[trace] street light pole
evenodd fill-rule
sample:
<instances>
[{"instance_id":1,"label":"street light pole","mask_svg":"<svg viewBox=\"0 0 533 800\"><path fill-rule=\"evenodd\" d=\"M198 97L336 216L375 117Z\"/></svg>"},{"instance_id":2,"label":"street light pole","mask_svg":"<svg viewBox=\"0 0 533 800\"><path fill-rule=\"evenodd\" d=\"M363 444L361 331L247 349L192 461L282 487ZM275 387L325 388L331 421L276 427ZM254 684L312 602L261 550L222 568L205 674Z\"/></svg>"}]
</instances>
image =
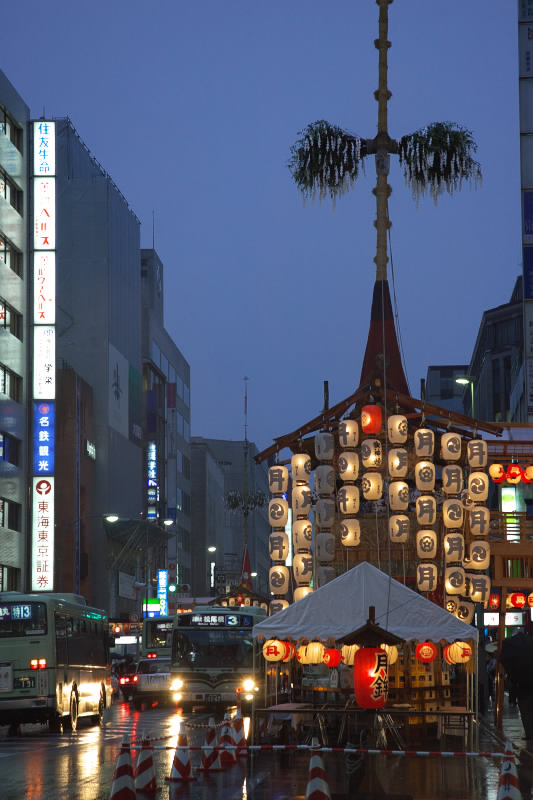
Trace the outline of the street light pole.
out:
<instances>
[{"instance_id":1,"label":"street light pole","mask_svg":"<svg viewBox=\"0 0 533 800\"><path fill-rule=\"evenodd\" d=\"M471 392L471 417L475 419L474 398L474 378L470 377L457 377L455 380L457 384L465 385L469 384Z\"/></svg>"}]
</instances>

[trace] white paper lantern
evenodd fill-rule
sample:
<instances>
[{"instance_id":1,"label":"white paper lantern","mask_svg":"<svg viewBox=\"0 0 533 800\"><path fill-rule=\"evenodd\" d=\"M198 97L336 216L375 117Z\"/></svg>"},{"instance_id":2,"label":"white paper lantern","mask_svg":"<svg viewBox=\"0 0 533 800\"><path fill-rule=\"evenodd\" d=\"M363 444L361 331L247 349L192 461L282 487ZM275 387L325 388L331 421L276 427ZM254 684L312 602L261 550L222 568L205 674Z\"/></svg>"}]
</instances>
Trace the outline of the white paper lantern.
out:
<instances>
[{"instance_id":1,"label":"white paper lantern","mask_svg":"<svg viewBox=\"0 0 533 800\"><path fill-rule=\"evenodd\" d=\"M489 541L479 540L475 540L470 543L469 554L470 563L469 564L470 569L483 571L488 569L490 565L490 560L491 550Z\"/></svg>"},{"instance_id":2,"label":"white paper lantern","mask_svg":"<svg viewBox=\"0 0 533 800\"><path fill-rule=\"evenodd\" d=\"M368 500L377 500L381 498L383 490L383 479L380 473L376 472L367 472L363 474L361 482L361 490L365 499Z\"/></svg>"},{"instance_id":3,"label":"white paper lantern","mask_svg":"<svg viewBox=\"0 0 533 800\"><path fill-rule=\"evenodd\" d=\"M409 487L407 483L403 481L391 481L389 484L389 500L390 508L394 511L400 511L407 510L409 502Z\"/></svg>"},{"instance_id":4,"label":"white paper lantern","mask_svg":"<svg viewBox=\"0 0 533 800\"><path fill-rule=\"evenodd\" d=\"M312 506L312 496L311 489L306 485L297 485L292 487L292 509L294 517L306 517L308 516Z\"/></svg>"},{"instance_id":5,"label":"white paper lantern","mask_svg":"<svg viewBox=\"0 0 533 800\"><path fill-rule=\"evenodd\" d=\"M471 534L475 536L488 536L490 525L490 511L487 507L481 506L475 506L469 509L469 518Z\"/></svg>"},{"instance_id":6,"label":"white paper lantern","mask_svg":"<svg viewBox=\"0 0 533 800\"><path fill-rule=\"evenodd\" d=\"M472 658L472 647L467 642L458 641L451 644L448 650L448 655L453 664L466 663Z\"/></svg>"},{"instance_id":7,"label":"white paper lantern","mask_svg":"<svg viewBox=\"0 0 533 800\"><path fill-rule=\"evenodd\" d=\"M491 588L491 581L488 575L481 573L468 573L468 579L469 589L468 596L473 603L481 603L485 609L488 605Z\"/></svg>"},{"instance_id":8,"label":"white paper lantern","mask_svg":"<svg viewBox=\"0 0 533 800\"><path fill-rule=\"evenodd\" d=\"M389 666L395 664L398 658L399 652L398 654L398 649L395 645L391 645L384 643L379 645L380 649L384 650L387 654L387 658Z\"/></svg>"},{"instance_id":9,"label":"white paper lantern","mask_svg":"<svg viewBox=\"0 0 533 800\"><path fill-rule=\"evenodd\" d=\"M402 444L407 441L408 431L408 425L407 418L402 415L393 415L387 418L387 430L389 442L393 444Z\"/></svg>"},{"instance_id":10,"label":"white paper lantern","mask_svg":"<svg viewBox=\"0 0 533 800\"><path fill-rule=\"evenodd\" d=\"M443 538L443 543L445 558L445 563L448 564L459 562L460 563L464 560L465 550L464 536L458 532L446 533Z\"/></svg>"},{"instance_id":11,"label":"white paper lantern","mask_svg":"<svg viewBox=\"0 0 533 800\"><path fill-rule=\"evenodd\" d=\"M328 465L319 465L315 471L314 485L316 492L320 495L330 495L335 489L336 482L335 472L332 466Z\"/></svg>"},{"instance_id":12,"label":"white paper lantern","mask_svg":"<svg viewBox=\"0 0 533 800\"><path fill-rule=\"evenodd\" d=\"M283 528L287 525L288 517L288 502L283 498L276 498L278 497L270 499L268 509L268 520L271 527L276 528Z\"/></svg>"},{"instance_id":13,"label":"white paper lantern","mask_svg":"<svg viewBox=\"0 0 533 800\"><path fill-rule=\"evenodd\" d=\"M358 645L355 644L351 645L345 645L341 647L342 661L343 663L350 666L353 666L355 653L361 648Z\"/></svg>"},{"instance_id":14,"label":"white paper lantern","mask_svg":"<svg viewBox=\"0 0 533 800\"><path fill-rule=\"evenodd\" d=\"M366 439L362 441L361 448L361 459L364 468L378 468L382 466L382 446L379 439Z\"/></svg>"},{"instance_id":15,"label":"white paper lantern","mask_svg":"<svg viewBox=\"0 0 533 800\"><path fill-rule=\"evenodd\" d=\"M407 543L409 537L410 527L410 521L408 515L394 514L389 517L389 537L392 542L401 543Z\"/></svg>"},{"instance_id":16,"label":"white paper lantern","mask_svg":"<svg viewBox=\"0 0 533 800\"><path fill-rule=\"evenodd\" d=\"M345 451L340 454L338 462L338 467L339 477L344 481L350 482L357 480L359 473L359 456L356 452L350 451Z\"/></svg>"},{"instance_id":17,"label":"white paper lantern","mask_svg":"<svg viewBox=\"0 0 533 800\"><path fill-rule=\"evenodd\" d=\"M417 521L420 526L429 527L435 524L437 511L436 500L435 498L429 495L421 495L416 498L415 504Z\"/></svg>"},{"instance_id":18,"label":"white paper lantern","mask_svg":"<svg viewBox=\"0 0 533 800\"><path fill-rule=\"evenodd\" d=\"M479 468L486 467L488 462L488 447L487 442L481 439L475 439L467 442L467 459L468 463L471 468Z\"/></svg>"},{"instance_id":19,"label":"white paper lantern","mask_svg":"<svg viewBox=\"0 0 533 800\"><path fill-rule=\"evenodd\" d=\"M431 562L422 562L417 565L417 589L422 592L432 592L437 588L438 580L438 573L437 566Z\"/></svg>"},{"instance_id":20,"label":"white paper lantern","mask_svg":"<svg viewBox=\"0 0 533 800\"><path fill-rule=\"evenodd\" d=\"M458 596L450 595L445 595L445 609L451 614L456 615L458 610L460 598Z\"/></svg>"},{"instance_id":21,"label":"white paper lantern","mask_svg":"<svg viewBox=\"0 0 533 800\"><path fill-rule=\"evenodd\" d=\"M320 565L317 569L317 581L318 587L324 586L336 577L336 572L335 568L330 566Z\"/></svg>"},{"instance_id":22,"label":"white paper lantern","mask_svg":"<svg viewBox=\"0 0 533 800\"><path fill-rule=\"evenodd\" d=\"M488 497L489 481L488 475L484 472L477 471L471 473L468 477L468 493L470 498L476 502L486 502Z\"/></svg>"},{"instance_id":23,"label":"white paper lantern","mask_svg":"<svg viewBox=\"0 0 533 800\"><path fill-rule=\"evenodd\" d=\"M271 592L276 595L282 595L287 593L289 588L289 568L283 565L273 565L269 571L269 587Z\"/></svg>"},{"instance_id":24,"label":"white paper lantern","mask_svg":"<svg viewBox=\"0 0 533 800\"><path fill-rule=\"evenodd\" d=\"M415 453L418 458L429 458L433 456L434 452L434 433L431 429L425 428L419 428L415 430L414 437L414 441Z\"/></svg>"},{"instance_id":25,"label":"white paper lantern","mask_svg":"<svg viewBox=\"0 0 533 800\"><path fill-rule=\"evenodd\" d=\"M399 478L406 477L408 472L408 451L403 448L392 448L388 454L388 471L391 478Z\"/></svg>"},{"instance_id":26,"label":"white paper lantern","mask_svg":"<svg viewBox=\"0 0 533 800\"><path fill-rule=\"evenodd\" d=\"M472 623L475 611L475 605L471 602L461 597L457 598L457 606L454 615L459 619L467 624L471 624Z\"/></svg>"},{"instance_id":27,"label":"white paper lantern","mask_svg":"<svg viewBox=\"0 0 533 800\"><path fill-rule=\"evenodd\" d=\"M353 485L345 485L338 490L337 495L337 503L340 514L353 515L359 513L360 501L360 492L358 487Z\"/></svg>"},{"instance_id":28,"label":"white paper lantern","mask_svg":"<svg viewBox=\"0 0 533 800\"><path fill-rule=\"evenodd\" d=\"M318 533L316 538L317 552L317 559L321 562L328 562L334 560L335 554L335 537L330 533Z\"/></svg>"},{"instance_id":29,"label":"white paper lantern","mask_svg":"<svg viewBox=\"0 0 533 800\"><path fill-rule=\"evenodd\" d=\"M322 432L315 435L314 439L315 451L315 455L319 461L330 461L333 459L335 443L333 434L326 432Z\"/></svg>"},{"instance_id":30,"label":"white paper lantern","mask_svg":"<svg viewBox=\"0 0 533 800\"><path fill-rule=\"evenodd\" d=\"M287 600L279 598L275 598L270 601L268 612L270 616L283 610L289 606L289 602Z\"/></svg>"},{"instance_id":31,"label":"white paper lantern","mask_svg":"<svg viewBox=\"0 0 533 800\"><path fill-rule=\"evenodd\" d=\"M463 568L459 566L447 566L444 571L444 577L445 591L450 595L454 595L465 594L465 572Z\"/></svg>"},{"instance_id":32,"label":"white paper lantern","mask_svg":"<svg viewBox=\"0 0 533 800\"><path fill-rule=\"evenodd\" d=\"M462 468L458 465L447 464L442 469L442 488L445 494L449 494L456 495L461 493L463 486L463 475Z\"/></svg>"},{"instance_id":33,"label":"white paper lantern","mask_svg":"<svg viewBox=\"0 0 533 800\"><path fill-rule=\"evenodd\" d=\"M287 644L283 641L273 639L269 639L263 644L262 651L263 657L270 662L278 662L283 660L286 655L287 649Z\"/></svg>"},{"instance_id":34,"label":"white paper lantern","mask_svg":"<svg viewBox=\"0 0 533 800\"><path fill-rule=\"evenodd\" d=\"M303 665L311 664L307 649L307 645L300 645L296 650L296 658L299 663Z\"/></svg>"},{"instance_id":35,"label":"white paper lantern","mask_svg":"<svg viewBox=\"0 0 533 800\"><path fill-rule=\"evenodd\" d=\"M296 585L301 586L310 583L313 575L313 558L311 554L305 553L294 554L293 561L293 574Z\"/></svg>"},{"instance_id":36,"label":"white paper lantern","mask_svg":"<svg viewBox=\"0 0 533 800\"><path fill-rule=\"evenodd\" d=\"M461 450L462 440L460 435L456 433L444 433L441 437L441 457L447 461L458 461L461 457Z\"/></svg>"},{"instance_id":37,"label":"white paper lantern","mask_svg":"<svg viewBox=\"0 0 533 800\"><path fill-rule=\"evenodd\" d=\"M463 524L464 515L462 502L458 499L448 499L443 501L442 508L442 514L444 525L447 529L461 528Z\"/></svg>"},{"instance_id":38,"label":"white paper lantern","mask_svg":"<svg viewBox=\"0 0 533 800\"><path fill-rule=\"evenodd\" d=\"M292 531L293 545L295 552L309 552L312 544L312 537L313 531L311 522L308 520L298 520L292 523Z\"/></svg>"},{"instance_id":39,"label":"white paper lantern","mask_svg":"<svg viewBox=\"0 0 533 800\"><path fill-rule=\"evenodd\" d=\"M431 461L421 460L415 466L415 481L418 491L427 492L433 491L435 484L435 466Z\"/></svg>"},{"instance_id":40,"label":"white paper lantern","mask_svg":"<svg viewBox=\"0 0 533 800\"><path fill-rule=\"evenodd\" d=\"M416 535L417 557L420 559L434 559L437 555L437 535L435 531L431 529L421 529L417 531Z\"/></svg>"},{"instance_id":41,"label":"white paper lantern","mask_svg":"<svg viewBox=\"0 0 533 800\"><path fill-rule=\"evenodd\" d=\"M340 524L341 540L342 545L346 547L352 547L360 545L360 523L358 519L348 518L342 520Z\"/></svg>"},{"instance_id":42,"label":"white paper lantern","mask_svg":"<svg viewBox=\"0 0 533 800\"><path fill-rule=\"evenodd\" d=\"M309 483L310 476L312 469L311 457L307 454L294 454L291 459L291 469L293 484L298 483Z\"/></svg>"},{"instance_id":43,"label":"white paper lantern","mask_svg":"<svg viewBox=\"0 0 533 800\"><path fill-rule=\"evenodd\" d=\"M339 422L338 431L338 437L340 446L344 448L356 448L359 441L359 426L357 420L346 419Z\"/></svg>"},{"instance_id":44,"label":"white paper lantern","mask_svg":"<svg viewBox=\"0 0 533 800\"><path fill-rule=\"evenodd\" d=\"M317 523L320 528L331 528L335 518L335 501L328 498L319 498L315 506L315 518Z\"/></svg>"},{"instance_id":45,"label":"white paper lantern","mask_svg":"<svg viewBox=\"0 0 533 800\"><path fill-rule=\"evenodd\" d=\"M293 597L295 602L302 599L312 593L313 589L309 586L300 586L294 590Z\"/></svg>"},{"instance_id":46,"label":"white paper lantern","mask_svg":"<svg viewBox=\"0 0 533 800\"><path fill-rule=\"evenodd\" d=\"M269 491L273 494L283 494L287 492L289 483L289 472L287 467L279 465L269 467L268 474Z\"/></svg>"},{"instance_id":47,"label":"white paper lantern","mask_svg":"<svg viewBox=\"0 0 533 800\"><path fill-rule=\"evenodd\" d=\"M279 531L273 531L269 537L269 552L270 558L274 561L285 561L289 554L289 537L285 532Z\"/></svg>"},{"instance_id":48,"label":"white paper lantern","mask_svg":"<svg viewBox=\"0 0 533 800\"><path fill-rule=\"evenodd\" d=\"M309 660L308 663L313 664L322 664L325 647L321 642L313 641L306 646L307 656Z\"/></svg>"}]
</instances>

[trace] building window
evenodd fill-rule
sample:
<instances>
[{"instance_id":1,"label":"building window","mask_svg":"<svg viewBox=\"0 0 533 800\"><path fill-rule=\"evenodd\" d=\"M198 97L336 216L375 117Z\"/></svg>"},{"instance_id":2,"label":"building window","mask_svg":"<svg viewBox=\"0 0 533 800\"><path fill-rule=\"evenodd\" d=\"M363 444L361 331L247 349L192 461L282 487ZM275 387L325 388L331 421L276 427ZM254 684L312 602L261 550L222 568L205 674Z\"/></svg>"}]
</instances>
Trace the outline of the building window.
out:
<instances>
[{"instance_id":1,"label":"building window","mask_svg":"<svg viewBox=\"0 0 533 800\"><path fill-rule=\"evenodd\" d=\"M7 175L3 170L0 170L0 196L4 198L18 213L22 215L23 205L23 193Z\"/></svg>"},{"instance_id":2,"label":"building window","mask_svg":"<svg viewBox=\"0 0 533 800\"><path fill-rule=\"evenodd\" d=\"M177 500L176 505L177 511L183 511L183 491L182 489L178 487L176 492L176 496Z\"/></svg>"},{"instance_id":3,"label":"building window","mask_svg":"<svg viewBox=\"0 0 533 800\"><path fill-rule=\"evenodd\" d=\"M0 133L7 137L22 154L23 151L23 130L6 111L4 108L0 107Z\"/></svg>"},{"instance_id":4,"label":"building window","mask_svg":"<svg viewBox=\"0 0 533 800\"><path fill-rule=\"evenodd\" d=\"M185 456L183 456L182 461L182 469L180 470L183 474L184 478L189 480L191 476L191 469L190 460Z\"/></svg>"},{"instance_id":5,"label":"building window","mask_svg":"<svg viewBox=\"0 0 533 800\"><path fill-rule=\"evenodd\" d=\"M190 406L190 390L188 385L184 384L184 392L183 397L185 404L188 409Z\"/></svg>"},{"instance_id":6,"label":"building window","mask_svg":"<svg viewBox=\"0 0 533 800\"><path fill-rule=\"evenodd\" d=\"M23 262L22 253L5 237L0 232L0 261L2 261L14 272L19 276L23 278Z\"/></svg>"},{"instance_id":7,"label":"building window","mask_svg":"<svg viewBox=\"0 0 533 800\"><path fill-rule=\"evenodd\" d=\"M17 338L22 341L23 333L22 315L11 306L2 298L0 296L0 326L7 330Z\"/></svg>"},{"instance_id":8,"label":"building window","mask_svg":"<svg viewBox=\"0 0 533 800\"><path fill-rule=\"evenodd\" d=\"M190 441L190 425L188 421L184 419L184 430L183 435L185 440L188 442Z\"/></svg>"},{"instance_id":9,"label":"building window","mask_svg":"<svg viewBox=\"0 0 533 800\"><path fill-rule=\"evenodd\" d=\"M21 531L22 508L20 504L8 500L4 498L0 498L0 527L8 528L17 531Z\"/></svg>"},{"instance_id":10,"label":"building window","mask_svg":"<svg viewBox=\"0 0 533 800\"><path fill-rule=\"evenodd\" d=\"M183 492L183 513L189 516L190 516L191 512L191 499L189 494L185 492Z\"/></svg>"},{"instance_id":11,"label":"building window","mask_svg":"<svg viewBox=\"0 0 533 800\"><path fill-rule=\"evenodd\" d=\"M5 394L18 403L22 403L22 378L0 362L0 394Z\"/></svg>"},{"instance_id":12,"label":"building window","mask_svg":"<svg viewBox=\"0 0 533 800\"><path fill-rule=\"evenodd\" d=\"M0 461L4 461L12 464L16 466L20 466L20 447L21 443L20 440L0 431Z\"/></svg>"}]
</instances>

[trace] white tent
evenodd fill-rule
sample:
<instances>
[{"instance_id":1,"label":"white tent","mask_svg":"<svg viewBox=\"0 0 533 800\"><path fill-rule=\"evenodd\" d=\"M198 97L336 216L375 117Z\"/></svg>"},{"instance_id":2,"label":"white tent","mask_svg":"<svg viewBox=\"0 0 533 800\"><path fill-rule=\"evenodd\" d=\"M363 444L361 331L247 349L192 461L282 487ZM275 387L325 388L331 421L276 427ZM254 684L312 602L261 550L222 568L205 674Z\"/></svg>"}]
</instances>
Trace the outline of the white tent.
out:
<instances>
[{"instance_id":1,"label":"white tent","mask_svg":"<svg viewBox=\"0 0 533 800\"><path fill-rule=\"evenodd\" d=\"M263 636L267 639L273 638L298 640L302 638L326 640L330 638L338 640L361 628L368 622L370 606L375 607L375 623L406 641L417 640L448 641L478 639L478 632L476 628L459 620L444 609L423 597L367 562L363 562L292 605L254 626L254 637Z\"/></svg>"}]
</instances>

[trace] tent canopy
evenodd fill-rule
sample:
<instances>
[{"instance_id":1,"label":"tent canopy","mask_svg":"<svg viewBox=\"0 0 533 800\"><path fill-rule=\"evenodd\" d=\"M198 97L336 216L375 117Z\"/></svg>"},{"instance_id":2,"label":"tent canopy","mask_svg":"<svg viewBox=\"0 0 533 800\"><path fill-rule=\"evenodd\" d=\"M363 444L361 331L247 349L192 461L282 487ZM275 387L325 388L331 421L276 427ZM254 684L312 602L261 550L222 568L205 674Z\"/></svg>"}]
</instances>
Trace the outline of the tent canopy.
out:
<instances>
[{"instance_id":1,"label":"tent canopy","mask_svg":"<svg viewBox=\"0 0 533 800\"><path fill-rule=\"evenodd\" d=\"M375 623L406 641L420 641L431 640L435 642L471 639L478 640L478 632L476 628L459 620L445 610L386 574L367 562L362 562L292 605L254 626L254 637L262 636L266 638L319 640L326 642L330 637L337 641L364 626L368 620L370 606L375 607Z\"/></svg>"}]
</instances>

